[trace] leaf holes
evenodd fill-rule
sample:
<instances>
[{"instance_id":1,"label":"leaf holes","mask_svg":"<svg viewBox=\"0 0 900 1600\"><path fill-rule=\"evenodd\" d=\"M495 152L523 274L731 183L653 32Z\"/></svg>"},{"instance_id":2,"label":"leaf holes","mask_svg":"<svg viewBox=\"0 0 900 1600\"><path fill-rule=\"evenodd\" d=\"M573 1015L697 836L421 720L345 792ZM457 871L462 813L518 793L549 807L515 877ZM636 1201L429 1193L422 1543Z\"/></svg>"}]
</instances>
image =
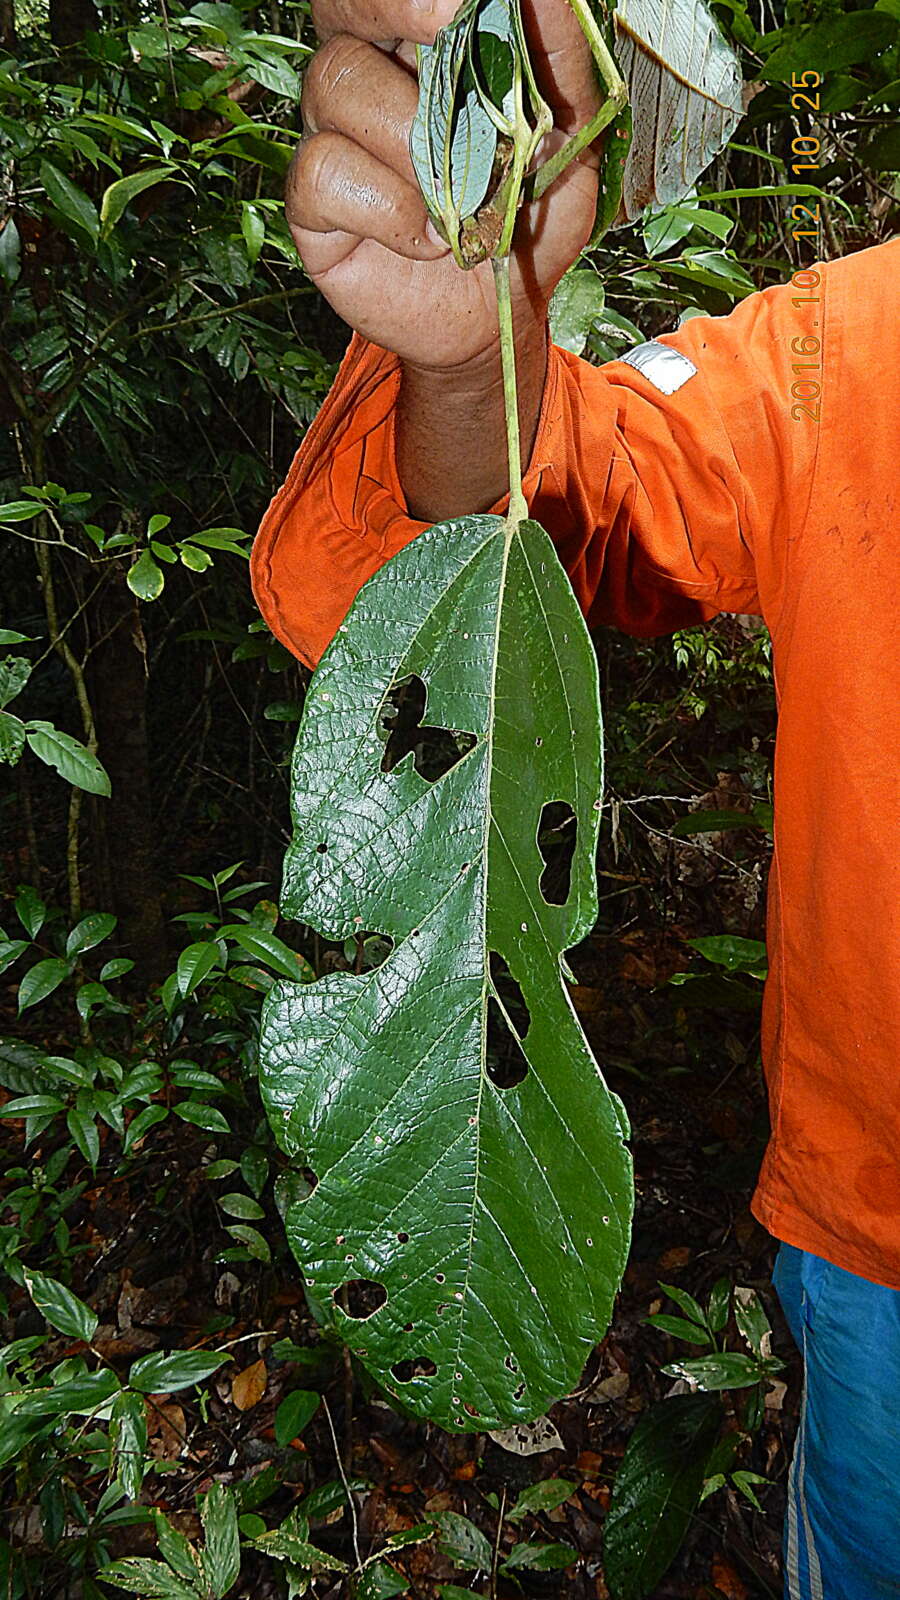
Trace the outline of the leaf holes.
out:
<instances>
[{"instance_id":1,"label":"leaf holes","mask_svg":"<svg viewBox=\"0 0 900 1600\"><path fill-rule=\"evenodd\" d=\"M568 899L571 885L571 874L577 838L577 821L572 806L563 801L553 801L544 805L538 827L537 842L545 866L539 882L540 894L549 905L565 905Z\"/></svg>"},{"instance_id":2,"label":"leaf holes","mask_svg":"<svg viewBox=\"0 0 900 1600\"><path fill-rule=\"evenodd\" d=\"M496 952L490 952L489 967L491 983L500 1002L493 994L488 996L486 1074L495 1087L504 1090L513 1088L523 1082L529 1069L520 1041L527 1035L531 1020L529 1011L520 987Z\"/></svg>"},{"instance_id":3,"label":"leaf holes","mask_svg":"<svg viewBox=\"0 0 900 1600\"><path fill-rule=\"evenodd\" d=\"M505 1356L504 1365L509 1371L514 1373L518 1371L518 1367L511 1352Z\"/></svg>"},{"instance_id":4,"label":"leaf holes","mask_svg":"<svg viewBox=\"0 0 900 1600\"><path fill-rule=\"evenodd\" d=\"M477 1410L470 1402L463 1402L463 1410L471 1417L475 1419L479 1419L481 1414Z\"/></svg>"},{"instance_id":5,"label":"leaf holes","mask_svg":"<svg viewBox=\"0 0 900 1600\"><path fill-rule=\"evenodd\" d=\"M488 1037L486 1063L486 1075L494 1086L501 1090L508 1090L516 1087L523 1082L529 1070L529 1065L518 1039L509 1029L495 999L491 996L488 1001Z\"/></svg>"},{"instance_id":6,"label":"leaf holes","mask_svg":"<svg viewBox=\"0 0 900 1600\"><path fill-rule=\"evenodd\" d=\"M384 1285L377 1281L366 1279L353 1279L333 1291L333 1298L337 1306L349 1317L355 1320L364 1320L371 1316L387 1303L388 1295Z\"/></svg>"},{"instance_id":7,"label":"leaf holes","mask_svg":"<svg viewBox=\"0 0 900 1600\"><path fill-rule=\"evenodd\" d=\"M397 1233L396 1237L398 1242L404 1244L409 1241L410 1235L406 1232L401 1231Z\"/></svg>"},{"instance_id":8,"label":"leaf holes","mask_svg":"<svg viewBox=\"0 0 900 1600\"><path fill-rule=\"evenodd\" d=\"M390 1369L393 1377L399 1384L408 1383L419 1377L434 1377L437 1372L436 1364L429 1358L425 1356L418 1356L395 1363Z\"/></svg>"},{"instance_id":9,"label":"leaf holes","mask_svg":"<svg viewBox=\"0 0 900 1600\"><path fill-rule=\"evenodd\" d=\"M442 1284L446 1281L446 1277L444 1273L439 1272L435 1274L435 1281L440 1284Z\"/></svg>"},{"instance_id":10,"label":"leaf holes","mask_svg":"<svg viewBox=\"0 0 900 1600\"><path fill-rule=\"evenodd\" d=\"M524 1040L530 1027L531 1019L530 1012L520 986L510 973L504 959L492 950L489 954L489 972L491 983L497 996L508 1016L509 1022L520 1040Z\"/></svg>"},{"instance_id":11,"label":"leaf holes","mask_svg":"<svg viewBox=\"0 0 900 1600\"><path fill-rule=\"evenodd\" d=\"M393 684L386 697L378 724L378 736L387 739L380 767L383 772L390 773L408 754L413 753L413 765L417 773L428 782L434 783L455 767L477 744L477 737L469 732L422 724L426 709L427 693L425 681L413 673Z\"/></svg>"},{"instance_id":12,"label":"leaf holes","mask_svg":"<svg viewBox=\"0 0 900 1600\"><path fill-rule=\"evenodd\" d=\"M321 855L328 852L328 845L326 842L322 842L316 846L316 853Z\"/></svg>"},{"instance_id":13,"label":"leaf holes","mask_svg":"<svg viewBox=\"0 0 900 1600\"><path fill-rule=\"evenodd\" d=\"M513 1392L513 1398L518 1401L523 1397L526 1391L526 1384L523 1380L517 1386Z\"/></svg>"},{"instance_id":14,"label":"leaf holes","mask_svg":"<svg viewBox=\"0 0 900 1600\"><path fill-rule=\"evenodd\" d=\"M436 1307L436 1312L438 1315L442 1315L451 1307L449 1303L444 1302L438 1304Z\"/></svg>"}]
</instances>

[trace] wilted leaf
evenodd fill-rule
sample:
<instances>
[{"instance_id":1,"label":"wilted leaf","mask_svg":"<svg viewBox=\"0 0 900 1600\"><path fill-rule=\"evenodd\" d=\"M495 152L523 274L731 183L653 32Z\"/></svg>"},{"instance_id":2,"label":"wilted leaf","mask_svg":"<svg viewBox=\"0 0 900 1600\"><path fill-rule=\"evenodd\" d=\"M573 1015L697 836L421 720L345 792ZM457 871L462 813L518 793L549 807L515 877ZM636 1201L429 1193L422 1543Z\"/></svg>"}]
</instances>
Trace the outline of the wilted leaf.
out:
<instances>
[{"instance_id":1,"label":"wilted leaf","mask_svg":"<svg viewBox=\"0 0 900 1600\"><path fill-rule=\"evenodd\" d=\"M362 974L333 974L306 985L277 984L264 1003L260 1083L277 1138L318 1176L313 1193L286 1211L288 1237L318 1299L368 1367L412 1409L450 1427L477 1430L532 1418L576 1382L588 1351L605 1330L627 1251L632 1190L624 1111L607 1089L579 1026L560 972L563 951L590 931L596 913L595 854L602 772L596 658L580 611L547 534L528 521L511 534L498 517L473 517L426 531L365 586L320 667L308 693L293 769L294 840L286 859L284 907L338 942L362 927L394 940L384 963ZM388 696L418 682L426 700L421 737L432 731L440 757L423 777L411 752L391 762ZM545 804L561 804L573 814L574 849L565 904L545 899L539 838ZM500 1031L495 1049L485 1033L493 1007ZM350 1283L347 1310L338 1291Z\"/></svg>"}]
</instances>

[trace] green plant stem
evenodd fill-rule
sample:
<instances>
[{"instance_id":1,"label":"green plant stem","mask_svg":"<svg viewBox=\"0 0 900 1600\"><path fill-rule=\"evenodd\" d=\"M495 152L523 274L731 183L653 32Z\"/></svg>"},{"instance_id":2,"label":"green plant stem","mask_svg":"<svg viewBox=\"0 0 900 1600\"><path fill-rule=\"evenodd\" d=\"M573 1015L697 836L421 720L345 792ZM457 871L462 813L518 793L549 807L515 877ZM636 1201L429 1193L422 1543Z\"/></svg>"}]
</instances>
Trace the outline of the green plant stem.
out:
<instances>
[{"instance_id":1,"label":"green plant stem","mask_svg":"<svg viewBox=\"0 0 900 1600\"><path fill-rule=\"evenodd\" d=\"M510 497L507 522L511 529L528 518L528 508L522 490L522 472L514 329L511 300L509 255L496 256L492 262L498 309L508 456Z\"/></svg>"},{"instance_id":2,"label":"green plant stem","mask_svg":"<svg viewBox=\"0 0 900 1600\"><path fill-rule=\"evenodd\" d=\"M597 71L606 92L603 104L590 122L583 128L539 170L534 179L532 198L538 200L567 168L622 111L628 100L627 88L612 54L594 18L587 0L568 0L591 51Z\"/></svg>"}]
</instances>

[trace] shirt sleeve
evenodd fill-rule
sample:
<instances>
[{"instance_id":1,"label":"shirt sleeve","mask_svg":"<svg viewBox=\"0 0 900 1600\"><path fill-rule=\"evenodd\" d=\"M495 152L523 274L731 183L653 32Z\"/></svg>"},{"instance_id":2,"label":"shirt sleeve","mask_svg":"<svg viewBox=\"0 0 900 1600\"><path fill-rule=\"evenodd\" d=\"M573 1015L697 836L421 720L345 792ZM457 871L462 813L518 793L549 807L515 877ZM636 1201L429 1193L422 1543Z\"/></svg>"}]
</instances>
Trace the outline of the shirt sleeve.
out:
<instances>
[{"instance_id":1,"label":"shirt sleeve","mask_svg":"<svg viewBox=\"0 0 900 1600\"><path fill-rule=\"evenodd\" d=\"M720 611L769 613L783 564L778 556L809 502L818 432L792 419L793 366L804 359L798 342L810 336L809 308L797 304L798 290L790 284L750 296L727 318L698 317L623 359L598 368L552 346L540 422L524 486L531 510L553 539L590 626L609 624L646 638L709 619ZM306 664L315 666L364 582L427 525L409 517L396 467L394 435L400 372L398 358L355 336L337 378L263 521L252 553L251 574L256 601L270 629ZM823 317L830 267L820 268Z\"/></svg>"}]
</instances>

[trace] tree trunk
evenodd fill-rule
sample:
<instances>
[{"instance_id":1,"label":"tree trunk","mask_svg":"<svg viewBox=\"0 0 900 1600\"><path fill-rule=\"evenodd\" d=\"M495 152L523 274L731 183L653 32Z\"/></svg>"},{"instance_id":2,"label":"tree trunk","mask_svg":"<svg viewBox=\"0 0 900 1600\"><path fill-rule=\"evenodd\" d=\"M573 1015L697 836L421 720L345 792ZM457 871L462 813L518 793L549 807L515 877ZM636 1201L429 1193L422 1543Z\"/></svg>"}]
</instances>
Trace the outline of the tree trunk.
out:
<instances>
[{"instance_id":1,"label":"tree trunk","mask_svg":"<svg viewBox=\"0 0 900 1600\"><path fill-rule=\"evenodd\" d=\"M79 44L88 30L100 30L100 18L92 0L50 0L49 15L51 39L59 49Z\"/></svg>"},{"instance_id":2,"label":"tree trunk","mask_svg":"<svg viewBox=\"0 0 900 1600\"><path fill-rule=\"evenodd\" d=\"M135 977L146 983L158 981L168 969L166 930L162 902L150 768L146 713L147 677L145 648L138 600L127 587L124 568L115 562L93 608L92 625L100 641L90 660L91 691L98 738L98 756L111 777L111 800L97 804L100 835L94 842L99 884L105 879L112 897L109 907L119 918L118 934L124 953L137 963Z\"/></svg>"},{"instance_id":3,"label":"tree trunk","mask_svg":"<svg viewBox=\"0 0 900 1600\"><path fill-rule=\"evenodd\" d=\"M13 0L0 0L0 49L11 53L15 50L16 40L15 9Z\"/></svg>"}]
</instances>

